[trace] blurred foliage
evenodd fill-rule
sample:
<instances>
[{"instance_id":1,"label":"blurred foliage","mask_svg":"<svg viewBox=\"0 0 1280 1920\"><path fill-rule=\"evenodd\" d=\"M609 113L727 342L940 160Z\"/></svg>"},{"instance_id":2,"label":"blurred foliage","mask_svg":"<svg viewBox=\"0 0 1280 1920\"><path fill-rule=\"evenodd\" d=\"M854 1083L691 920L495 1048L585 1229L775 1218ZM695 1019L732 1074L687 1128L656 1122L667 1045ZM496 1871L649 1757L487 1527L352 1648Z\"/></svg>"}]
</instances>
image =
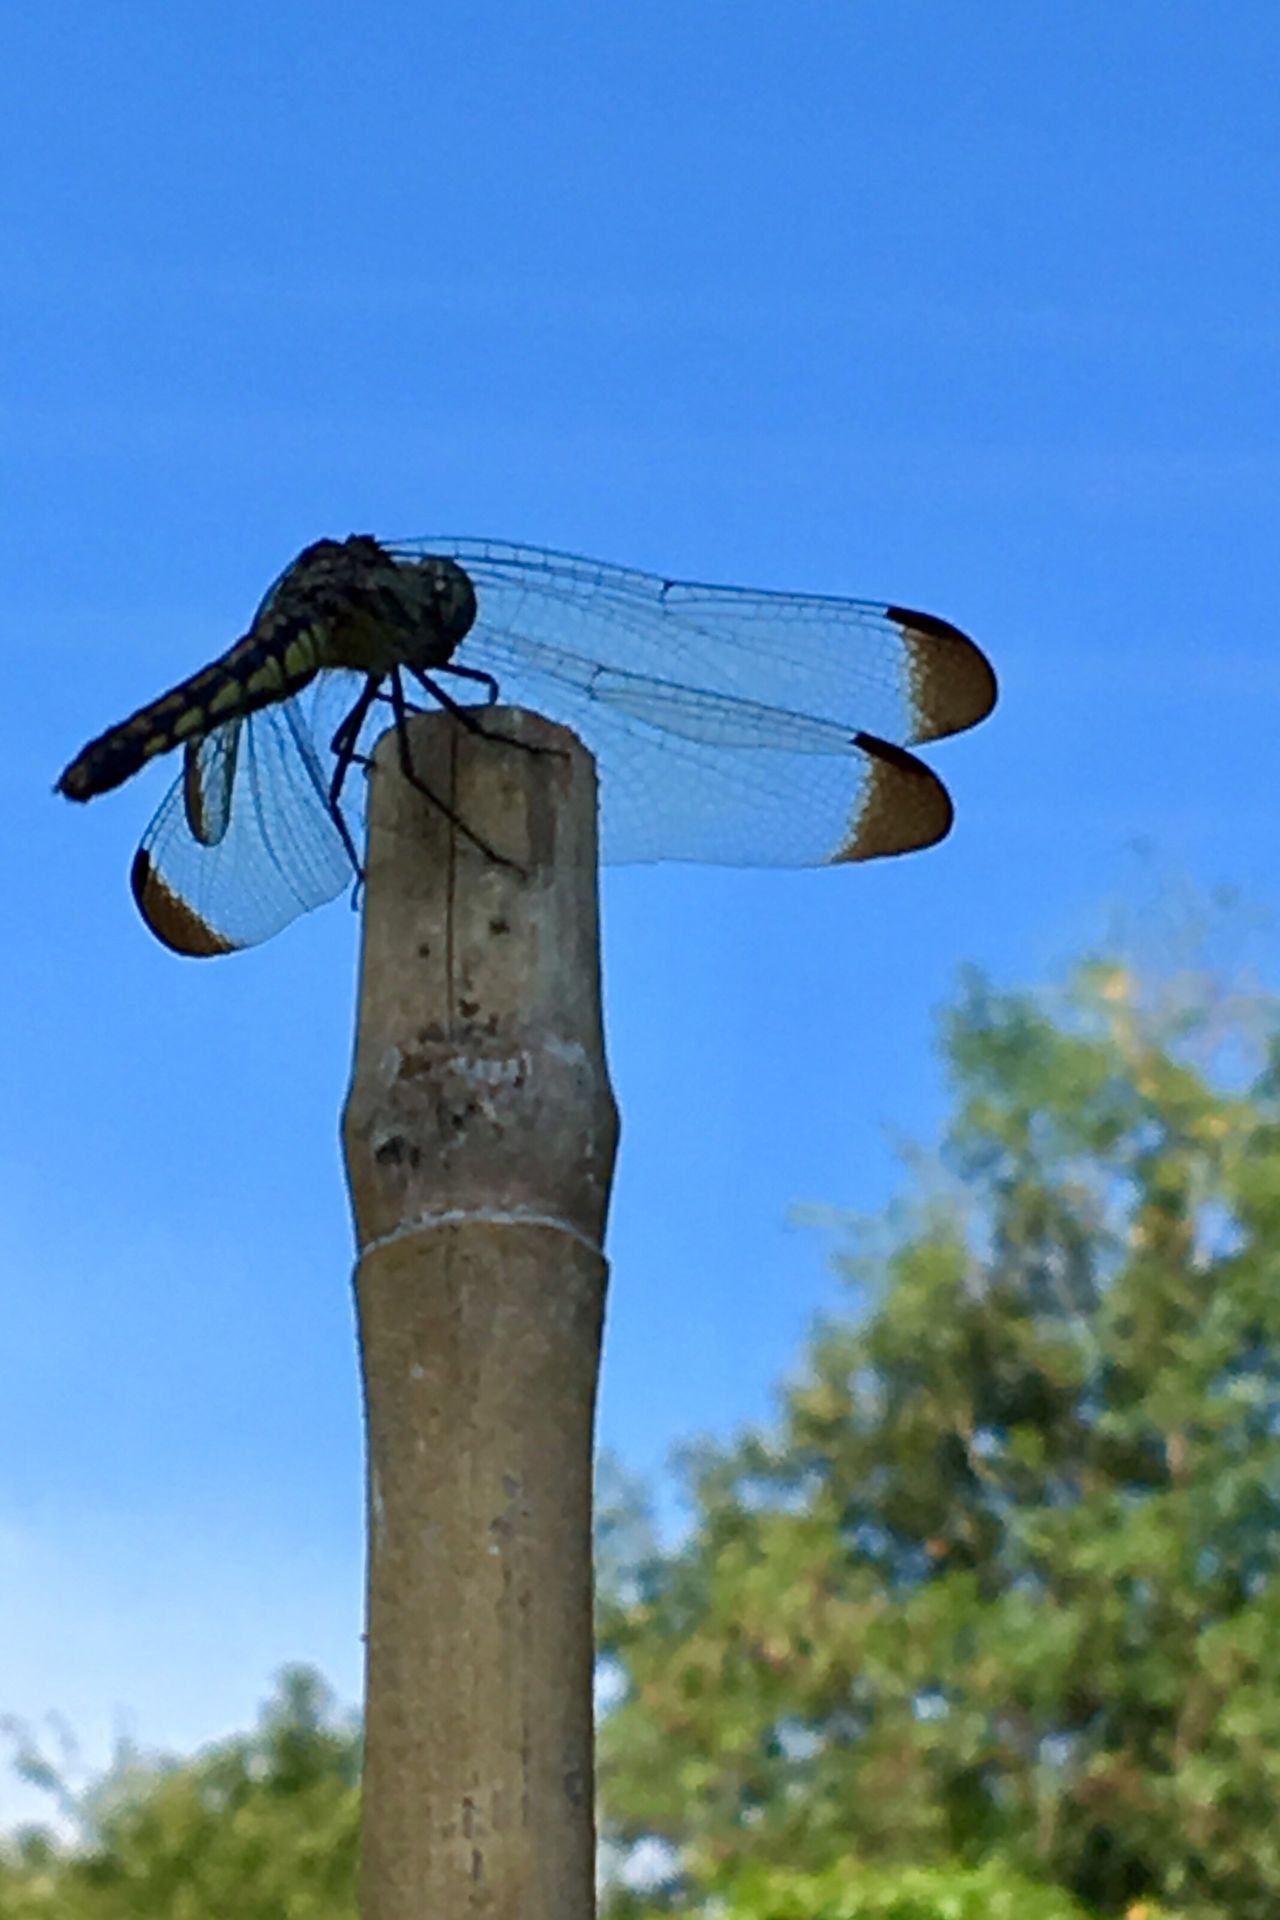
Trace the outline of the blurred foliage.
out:
<instances>
[{"instance_id":1,"label":"blurred foliage","mask_svg":"<svg viewBox=\"0 0 1280 1920\"><path fill-rule=\"evenodd\" d=\"M1094 1914L1257 1920L1280 1910L1280 1055L1276 1006L1191 972L1148 983L1111 960L1084 965L1062 995L1007 994L971 977L944 1025L956 1107L941 1156L917 1163L914 1196L887 1219L863 1226L839 1254L855 1310L816 1329L775 1425L686 1455L691 1530L675 1551L651 1551L601 1594L601 1648L614 1702L601 1736L602 1803L618 1857L668 1863L611 1912L759 1916L1000 1912L983 1894L894 1891L893 1872L1001 1866L1069 1895ZM890 1891L861 1891L879 1867Z\"/></svg>"},{"instance_id":2,"label":"blurred foliage","mask_svg":"<svg viewBox=\"0 0 1280 1920\"><path fill-rule=\"evenodd\" d=\"M1085 965L1062 994L1002 993L971 977L944 1023L955 1110L940 1154L914 1157L911 1196L879 1221L844 1227L837 1251L851 1306L816 1328L771 1426L686 1452L687 1532L667 1546L636 1483L606 1471L599 1502L602 1806L611 1920L1081 1920L1272 1920L1280 1897L1280 1022L1274 1002L1187 971L1147 975L1114 958ZM77 1798L27 1742L23 1770L62 1798L62 1833L28 1831L0 1844L0 1920L354 1920L359 1741L312 1674L287 1673L255 1732L175 1763L121 1754L105 1778Z\"/></svg>"},{"instance_id":3,"label":"blurred foliage","mask_svg":"<svg viewBox=\"0 0 1280 1920\"><path fill-rule=\"evenodd\" d=\"M720 1912L723 1920L1090 1920L1086 1910L1063 1891L1033 1883L996 1862L980 1868L924 1868L870 1869L847 1865L822 1874L810 1875L780 1871L751 1874L735 1885ZM1152 1908L1140 1920L1157 1920Z\"/></svg>"},{"instance_id":4,"label":"blurred foliage","mask_svg":"<svg viewBox=\"0 0 1280 1920\"><path fill-rule=\"evenodd\" d=\"M25 1740L19 1751L20 1772L56 1796L68 1833L27 1829L0 1851L0 1920L356 1920L359 1742L356 1727L336 1717L330 1695L314 1674L298 1667L284 1673L255 1733L213 1745L185 1763L145 1761L125 1749L105 1776L80 1796L67 1789L58 1770Z\"/></svg>"}]
</instances>

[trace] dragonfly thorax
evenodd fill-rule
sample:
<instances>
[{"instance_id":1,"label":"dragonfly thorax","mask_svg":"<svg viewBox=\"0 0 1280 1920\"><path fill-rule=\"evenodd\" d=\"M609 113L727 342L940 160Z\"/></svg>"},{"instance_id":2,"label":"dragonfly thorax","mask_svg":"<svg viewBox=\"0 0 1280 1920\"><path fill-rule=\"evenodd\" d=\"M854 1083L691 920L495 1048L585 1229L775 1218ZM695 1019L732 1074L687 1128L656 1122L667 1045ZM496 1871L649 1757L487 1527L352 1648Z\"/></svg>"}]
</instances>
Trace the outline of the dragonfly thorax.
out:
<instances>
[{"instance_id":1,"label":"dragonfly thorax","mask_svg":"<svg viewBox=\"0 0 1280 1920\"><path fill-rule=\"evenodd\" d=\"M268 601L266 611L292 624L300 615L312 632L317 664L384 676L400 666L426 670L444 665L474 622L477 600L470 578L454 560L437 555L401 562L368 536L354 536L343 543L319 542L300 557Z\"/></svg>"}]
</instances>

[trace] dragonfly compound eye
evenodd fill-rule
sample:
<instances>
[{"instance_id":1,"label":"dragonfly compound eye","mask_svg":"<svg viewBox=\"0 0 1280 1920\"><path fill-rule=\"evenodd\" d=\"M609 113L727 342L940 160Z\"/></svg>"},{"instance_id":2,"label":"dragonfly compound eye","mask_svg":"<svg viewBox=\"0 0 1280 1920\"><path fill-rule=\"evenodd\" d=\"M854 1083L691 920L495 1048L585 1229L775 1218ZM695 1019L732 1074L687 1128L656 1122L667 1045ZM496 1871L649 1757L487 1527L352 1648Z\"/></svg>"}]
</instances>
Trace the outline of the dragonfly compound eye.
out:
<instances>
[{"instance_id":1,"label":"dragonfly compound eye","mask_svg":"<svg viewBox=\"0 0 1280 1920\"><path fill-rule=\"evenodd\" d=\"M469 631L475 619L477 608L476 595L470 578L456 562L446 558L428 560L423 565L431 570L433 594L441 627L446 638L455 645Z\"/></svg>"}]
</instances>

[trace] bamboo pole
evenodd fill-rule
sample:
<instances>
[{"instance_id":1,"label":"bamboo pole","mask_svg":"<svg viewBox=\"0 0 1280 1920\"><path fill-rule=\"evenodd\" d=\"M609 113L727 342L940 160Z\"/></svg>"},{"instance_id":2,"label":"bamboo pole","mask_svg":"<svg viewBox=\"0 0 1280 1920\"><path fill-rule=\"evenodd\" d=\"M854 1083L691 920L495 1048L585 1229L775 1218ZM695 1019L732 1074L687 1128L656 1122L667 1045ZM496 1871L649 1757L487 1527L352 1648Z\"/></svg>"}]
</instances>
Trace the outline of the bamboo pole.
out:
<instances>
[{"instance_id":1,"label":"bamboo pole","mask_svg":"<svg viewBox=\"0 0 1280 1920\"><path fill-rule=\"evenodd\" d=\"M362 974L354 1075L343 1122L360 1253L356 1281L368 1443L368 1570L362 1904L363 1920L590 1920L594 1913L591 1536L592 1437L607 1268L601 1250L618 1125L603 1055L597 933L595 775L590 757L566 731L518 709L492 709L483 723L542 751L476 738L443 713L410 721L414 767L469 827L514 865L488 859L398 774L393 737L379 744L372 776Z\"/></svg>"}]
</instances>

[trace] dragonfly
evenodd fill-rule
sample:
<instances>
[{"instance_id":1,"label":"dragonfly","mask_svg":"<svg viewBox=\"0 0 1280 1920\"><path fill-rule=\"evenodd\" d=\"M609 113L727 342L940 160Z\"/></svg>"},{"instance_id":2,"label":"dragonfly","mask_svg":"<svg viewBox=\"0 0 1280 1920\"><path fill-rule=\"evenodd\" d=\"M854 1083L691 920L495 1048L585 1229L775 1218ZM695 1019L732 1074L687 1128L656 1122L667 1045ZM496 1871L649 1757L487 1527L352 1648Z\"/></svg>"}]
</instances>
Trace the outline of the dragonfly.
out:
<instances>
[{"instance_id":1,"label":"dragonfly","mask_svg":"<svg viewBox=\"0 0 1280 1920\"><path fill-rule=\"evenodd\" d=\"M679 860L725 865L808 866L860 861L925 848L948 834L954 813L945 786L912 748L971 728L993 709L997 682L987 657L962 631L939 617L883 602L689 583L533 546L486 539L441 537L391 542L355 535L310 544L270 586L244 634L219 658L87 744L60 775L56 789L77 802L118 787L161 753L180 750L180 770L145 831L131 868L131 889L144 922L162 943L184 956L213 956L253 947L360 881L365 778L377 736L395 727L401 772L448 813L413 761L406 718L427 700L474 730L497 702L531 708L571 728L595 757L600 776L601 857L620 862Z\"/></svg>"}]
</instances>

